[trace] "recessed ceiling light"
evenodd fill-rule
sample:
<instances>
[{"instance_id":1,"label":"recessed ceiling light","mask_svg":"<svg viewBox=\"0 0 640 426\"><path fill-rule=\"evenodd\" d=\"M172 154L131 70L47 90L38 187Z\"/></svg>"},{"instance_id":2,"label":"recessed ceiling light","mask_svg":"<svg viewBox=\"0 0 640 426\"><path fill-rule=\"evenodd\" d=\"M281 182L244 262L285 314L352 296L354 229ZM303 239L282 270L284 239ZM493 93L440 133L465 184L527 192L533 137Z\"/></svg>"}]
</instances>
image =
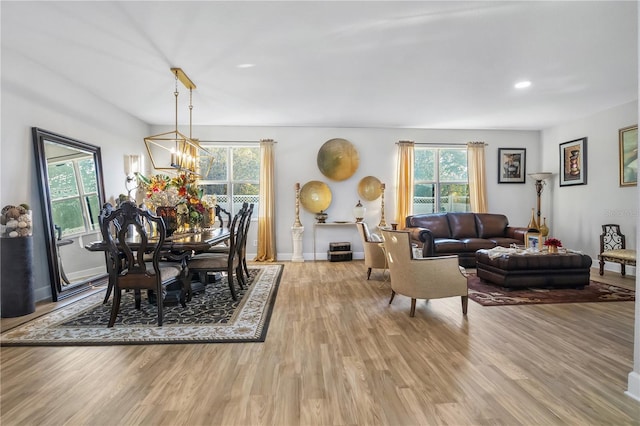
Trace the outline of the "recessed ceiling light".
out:
<instances>
[{"instance_id":1,"label":"recessed ceiling light","mask_svg":"<svg viewBox=\"0 0 640 426\"><path fill-rule=\"evenodd\" d=\"M255 67L255 64L249 63L245 63L243 64L239 64L238 63L237 68L248 68Z\"/></svg>"},{"instance_id":2,"label":"recessed ceiling light","mask_svg":"<svg viewBox=\"0 0 640 426\"><path fill-rule=\"evenodd\" d=\"M523 89L528 87L532 85L531 81L522 81L517 83L513 86L517 89Z\"/></svg>"}]
</instances>

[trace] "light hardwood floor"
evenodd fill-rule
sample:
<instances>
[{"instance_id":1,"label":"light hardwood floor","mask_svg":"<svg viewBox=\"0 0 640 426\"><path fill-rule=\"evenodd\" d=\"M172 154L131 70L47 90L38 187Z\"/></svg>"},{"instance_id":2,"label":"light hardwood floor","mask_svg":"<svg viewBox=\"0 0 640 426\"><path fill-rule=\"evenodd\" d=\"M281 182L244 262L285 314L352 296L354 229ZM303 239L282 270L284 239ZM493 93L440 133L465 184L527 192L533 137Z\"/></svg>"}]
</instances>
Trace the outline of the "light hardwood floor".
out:
<instances>
[{"instance_id":1,"label":"light hardwood floor","mask_svg":"<svg viewBox=\"0 0 640 426\"><path fill-rule=\"evenodd\" d=\"M632 370L634 302L483 307L470 300L467 317L462 316L459 297L418 302L414 319L409 317L410 299L398 295L389 307L390 286L376 270L367 282L363 261L335 263L324 262L286 263L266 342L240 344L1 348L1 424L74 425L156 424L175 425L423 425L434 424L467 425L491 424L510 425L640 425L640 403L624 395L628 373ZM633 288L634 277L620 278L619 274L607 273L604 279Z\"/></svg>"}]
</instances>

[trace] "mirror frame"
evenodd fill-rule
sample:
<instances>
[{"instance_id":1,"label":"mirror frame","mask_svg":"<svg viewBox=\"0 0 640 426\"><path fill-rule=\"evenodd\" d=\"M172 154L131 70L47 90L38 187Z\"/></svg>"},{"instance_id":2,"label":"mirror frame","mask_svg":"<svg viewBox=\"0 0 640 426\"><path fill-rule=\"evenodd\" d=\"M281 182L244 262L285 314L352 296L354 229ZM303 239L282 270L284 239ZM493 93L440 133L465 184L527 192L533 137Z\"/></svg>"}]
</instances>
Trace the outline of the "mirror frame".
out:
<instances>
[{"instance_id":1,"label":"mirror frame","mask_svg":"<svg viewBox=\"0 0 640 426\"><path fill-rule=\"evenodd\" d=\"M37 170L41 199L42 212L49 271L52 295L52 301L55 302L89 289L97 282L105 279L108 275L105 268L105 274L99 274L79 282L67 290L62 288L60 276L60 270L58 262L58 248L55 243L56 235L53 222L51 196L48 181L47 159L45 149L45 141L51 142L92 153L95 164L98 190L99 205L102 206L105 202L105 195L100 147L93 145L39 128L33 127L32 132Z\"/></svg>"}]
</instances>

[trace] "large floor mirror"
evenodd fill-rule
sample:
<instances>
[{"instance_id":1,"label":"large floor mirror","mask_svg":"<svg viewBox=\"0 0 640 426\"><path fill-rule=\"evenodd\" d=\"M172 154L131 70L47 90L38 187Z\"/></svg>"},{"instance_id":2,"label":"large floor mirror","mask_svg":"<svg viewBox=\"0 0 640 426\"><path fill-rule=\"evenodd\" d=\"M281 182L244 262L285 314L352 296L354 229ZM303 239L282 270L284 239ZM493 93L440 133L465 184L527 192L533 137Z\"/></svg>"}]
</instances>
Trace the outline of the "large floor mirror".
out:
<instances>
[{"instance_id":1,"label":"large floor mirror","mask_svg":"<svg viewBox=\"0 0 640 426\"><path fill-rule=\"evenodd\" d=\"M105 200L100 147L34 127L32 131L41 194L45 235L52 292L52 298L54 302L84 291L105 279L106 275L105 258L97 253L87 251L84 247L87 243L101 239L98 215Z\"/></svg>"}]
</instances>

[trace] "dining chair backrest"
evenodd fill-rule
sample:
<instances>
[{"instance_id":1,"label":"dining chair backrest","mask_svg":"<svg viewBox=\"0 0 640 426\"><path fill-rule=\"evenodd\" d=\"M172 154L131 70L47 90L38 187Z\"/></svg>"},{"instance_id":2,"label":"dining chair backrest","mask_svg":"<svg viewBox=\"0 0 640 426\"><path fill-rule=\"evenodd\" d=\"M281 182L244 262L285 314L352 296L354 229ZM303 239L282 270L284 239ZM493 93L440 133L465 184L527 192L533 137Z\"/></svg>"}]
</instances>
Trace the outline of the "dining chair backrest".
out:
<instances>
[{"instance_id":1,"label":"dining chair backrest","mask_svg":"<svg viewBox=\"0 0 640 426\"><path fill-rule=\"evenodd\" d=\"M113 326L119 308L120 300L120 293L122 289L130 289L137 290L136 299L136 304L139 305L139 289L155 290L157 296L158 314L158 324L162 325L162 306L163 282L159 263L161 256L161 252L166 236L166 230L164 222L161 217L154 215L146 209L138 208L133 202L127 201L122 203L118 209L113 210L107 214L108 209L103 209L105 214L101 222L101 230L107 249L107 255L113 257L108 261L120 267L114 269L110 275L115 291L111 318L108 326ZM150 239L144 222L153 224L157 234L155 238ZM151 268L148 267L146 253L151 253ZM116 232L111 231L115 228Z\"/></svg>"},{"instance_id":2,"label":"dining chair backrest","mask_svg":"<svg viewBox=\"0 0 640 426\"><path fill-rule=\"evenodd\" d=\"M251 219L254 207L253 202L248 206L247 210L243 228L242 239L239 244L239 259L242 263L243 268L248 278L248 274L249 276L248 269L246 263L246 246L248 238L248 233L251 222Z\"/></svg>"},{"instance_id":3,"label":"dining chair backrest","mask_svg":"<svg viewBox=\"0 0 640 426\"><path fill-rule=\"evenodd\" d=\"M220 228L224 228L223 212L226 215L227 219L227 227L230 227L231 223L231 215L228 211L223 208L218 204L216 204L215 209L215 215L218 219L220 224Z\"/></svg>"},{"instance_id":4,"label":"dining chair backrest","mask_svg":"<svg viewBox=\"0 0 640 426\"><path fill-rule=\"evenodd\" d=\"M119 209L114 210L104 218L102 226L102 234L110 253L119 253L124 256L124 270L120 272L121 279L130 275L138 274L142 276L134 278L146 280L147 268L144 253L153 253L152 261L155 272L159 269L158 264L162 247L166 238L166 228L162 218L154 215L146 209L140 209L132 202L123 202ZM145 222L153 223L157 232L157 237L150 241ZM113 223L116 230L115 234L111 233L109 229ZM135 239L136 243L135 247L131 247L131 242Z\"/></svg>"},{"instance_id":5,"label":"dining chair backrest","mask_svg":"<svg viewBox=\"0 0 640 426\"><path fill-rule=\"evenodd\" d=\"M242 230L245 216L246 216L246 209L244 205L243 208L237 212L233 218L229 227L230 235L230 243L229 247L230 257L231 262L238 254L238 245L242 238L243 232Z\"/></svg>"}]
</instances>

